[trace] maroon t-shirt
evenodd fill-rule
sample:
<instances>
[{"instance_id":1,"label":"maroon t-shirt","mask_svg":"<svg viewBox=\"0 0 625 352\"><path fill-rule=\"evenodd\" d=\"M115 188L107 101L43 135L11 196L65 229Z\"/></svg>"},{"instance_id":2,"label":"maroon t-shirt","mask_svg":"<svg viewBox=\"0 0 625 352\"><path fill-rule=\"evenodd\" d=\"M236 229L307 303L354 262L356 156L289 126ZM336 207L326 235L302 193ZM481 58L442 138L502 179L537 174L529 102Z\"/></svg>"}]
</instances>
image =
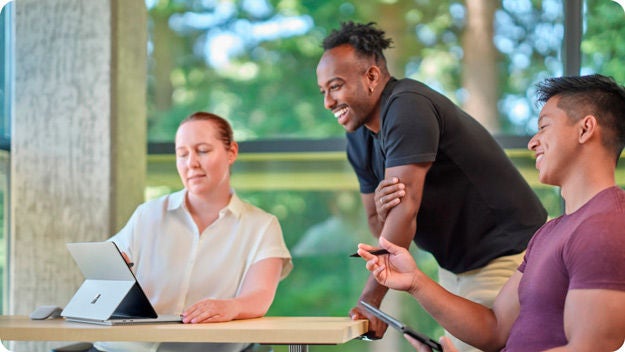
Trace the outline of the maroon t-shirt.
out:
<instances>
[{"instance_id":1,"label":"maroon t-shirt","mask_svg":"<svg viewBox=\"0 0 625 352\"><path fill-rule=\"evenodd\" d=\"M625 191L617 187L611 187L599 193L574 213L562 216L550 221L541 228L531 240L523 262L518 270L523 273L519 286L520 314L513 326L504 351L539 351L567 344L564 328L564 308L567 291L577 289L604 289L625 291Z\"/></svg>"}]
</instances>

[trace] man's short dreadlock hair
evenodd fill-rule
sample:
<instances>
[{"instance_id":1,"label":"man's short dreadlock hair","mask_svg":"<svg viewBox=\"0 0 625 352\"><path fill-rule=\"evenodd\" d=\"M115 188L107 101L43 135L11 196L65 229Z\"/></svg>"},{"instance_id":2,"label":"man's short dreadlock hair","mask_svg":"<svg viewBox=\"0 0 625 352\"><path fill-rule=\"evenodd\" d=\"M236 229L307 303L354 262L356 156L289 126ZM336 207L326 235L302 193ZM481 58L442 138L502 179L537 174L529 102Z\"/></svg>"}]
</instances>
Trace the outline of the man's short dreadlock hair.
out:
<instances>
[{"instance_id":1,"label":"man's short dreadlock hair","mask_svg":"<svg viewBox=\"0 0 625 352\"><path fill-rule=\"evenodd\" d=\"M376 23L372 22L365 24L356 23L349 21L341 24L341 28L337 30L333 30L323 41L322 46L325 51L346 44L352 46L356 51L358 55L366 57L373 57L376 63L384 67L386 66L386 60L382 51L390 47L393 41L389 38L385 38L385 32L374 27Z\"/></svg>"}]
</instances>

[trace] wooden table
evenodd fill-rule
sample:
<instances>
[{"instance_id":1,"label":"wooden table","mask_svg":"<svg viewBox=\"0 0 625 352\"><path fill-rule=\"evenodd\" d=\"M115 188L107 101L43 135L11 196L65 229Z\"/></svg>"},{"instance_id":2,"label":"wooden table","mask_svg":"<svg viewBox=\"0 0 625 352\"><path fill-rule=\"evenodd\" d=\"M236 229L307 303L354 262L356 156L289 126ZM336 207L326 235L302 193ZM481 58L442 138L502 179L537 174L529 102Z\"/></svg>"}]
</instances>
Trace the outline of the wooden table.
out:
<instances>
[{"instance_id":1,"label":"wooden table","mask_svg":"<svg viewBox=\"0 0 625 352\"><path fill-rule=\"evenodd\" d=\"M62 319L46 320L31 320L25 316L0 316L0 340L33 341L139 341L162 342L251 342L278 345L289 345L289 351L307 351L310 344L332 345L345 343L365 333L368 326L366 320L353 321L346 317L265 317L254 319L233 321L224 323L194 324L155 324L116 326L106 326L69 322Z\"/></svg>"}]
</instances>

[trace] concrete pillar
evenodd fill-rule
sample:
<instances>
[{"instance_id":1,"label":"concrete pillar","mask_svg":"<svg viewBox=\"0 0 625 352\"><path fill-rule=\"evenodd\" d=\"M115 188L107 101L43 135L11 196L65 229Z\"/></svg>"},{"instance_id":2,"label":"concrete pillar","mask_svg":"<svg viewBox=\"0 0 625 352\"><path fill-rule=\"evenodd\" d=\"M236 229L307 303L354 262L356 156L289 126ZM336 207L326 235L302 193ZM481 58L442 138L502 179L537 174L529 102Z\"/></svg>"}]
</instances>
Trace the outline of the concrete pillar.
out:
<instances>
[{"instance_id":1,"label":"concrete pillar","mask_svg":"<svg viewBox=\"0 0 625 352\"><path fill-rule=\"evenodd\" d=\"M143 201L146 163L146 107L145 103L147 14L143 0L19 0L15 2L15 103L11 149L11 187L9 289L9 314L27 315L38 305L65 305L71 297L83 279L65 247L66 242L104 240L120 228L137 205ZM17 343L12 346L15 351L46 351L50 344L34 343Z\"/></svg>"}]
</instances>

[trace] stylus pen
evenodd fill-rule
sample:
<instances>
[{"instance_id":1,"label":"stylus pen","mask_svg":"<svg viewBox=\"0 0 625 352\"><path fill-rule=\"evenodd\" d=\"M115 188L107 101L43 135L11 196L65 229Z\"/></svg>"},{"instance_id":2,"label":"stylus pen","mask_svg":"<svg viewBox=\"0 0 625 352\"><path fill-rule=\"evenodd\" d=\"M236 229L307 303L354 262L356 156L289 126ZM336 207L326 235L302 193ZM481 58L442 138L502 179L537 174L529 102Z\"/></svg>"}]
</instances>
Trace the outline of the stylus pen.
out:
<instances>
[{"instance_id":1,"label":"stylus pen","mask_svg":"<svg viewBox=\"0 0 625 352\"><path fill-rule=\"evenodd\" d=\"M385 249L379 249L371 251L368 253L375 255L380 255L389 254L389 252ZM360 257L360 256L357 252L352 254L351 253L350 257Z\"/></svg>"}]
</instances>

